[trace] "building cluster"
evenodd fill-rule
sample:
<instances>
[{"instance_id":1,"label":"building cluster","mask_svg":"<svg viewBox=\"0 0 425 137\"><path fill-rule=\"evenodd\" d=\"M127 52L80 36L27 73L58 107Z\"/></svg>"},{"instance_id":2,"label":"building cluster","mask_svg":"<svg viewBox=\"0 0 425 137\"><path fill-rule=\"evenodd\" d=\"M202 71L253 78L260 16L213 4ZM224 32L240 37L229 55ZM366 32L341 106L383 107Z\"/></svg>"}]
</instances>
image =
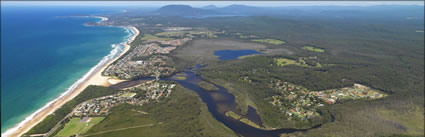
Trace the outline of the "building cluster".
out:
<instances>
[{"instance_id":1,"label":"building cluster","mask_svg":"<svg viewBox=\"0 0 425 137\"><path fill-rule=\"evenodd\" d=\"M136 104L140 104L140 105L145 102L149 102L151 100L159 100L160 98L167 97L171 94L172 90L175 88L176 84L172 84L164 82L158 82L158 80L152 80L154 81L150 81L140 84L140 85L124 89L127 91L133 92L138 91L143 91L144 95L143 96L144 99L139 102L136 102Z\"/></svg>"},{"instance_id":2,"label":"building cluster","mask_svg":"<svg viewBox=\"0 0 425 137\"><path fill-rule=\"evenodd\" d=\"M185 31L180 30L186 30L193 29L186 27L170 27L168 28L163 28L167 31L161 33L166 34L183 34L181 38L175 38L167 37L160 35L155 36L151 35L149 37L142 39L144 40L142 45L137 46L133 49L126 55L115 63L108 66L106 70L103 73L103 75L108 76L112 76L116 77L120 79L133 79L141 77L152 76L150 77L159 76L167 76L172 74L176 71L173 60L168 56L170 52L178 47L183 45L189 41L191 41L193 37L197 36L202 37L214 37L216 33L212 31L207 30Z\"/></svg>"},{"instance_id":3,"label":"building cluster","mask_svg":"<svg viewBox=\"0 0 425 137\"><path fill-rule=\"evenodd\" d=\"M354 86L352 87L348 87L337 89L333 89L321 91L313 91L309 93L323 100L327 104L332 104L336 102L337 100L346 99L358 99L362 98L371 99L375 99L384 97L387 95L375 90L370 88L366 86L359 84L354 84Z\"/></svg>"},{"instance_id":4,"label":"building cluster","mask_svg":"<svg viewBox=\"0 0 425 137\"><path fill-rule=\"evenodd\" d=\"M166 75L170 75L175 71L174 64L171 58L166 55L176 48L172 46L166 47L162 47L155 43L151 43L147 44L138 46L132 50L129 54L125 56L116 63L109 66L102 74L108 76L113 76L117 77L121 79L131 79L144 76L154 76L158 74L166 76Z\"/></svg>"},{"instance_id":5,"label":"building cluster","mask_svg":"<svg viewBox=\"0 0 425 137\"><path fill-rule=\"evenodd\" d=\"M74 109L73 116L80 116L78 117L87 116L106 115L108 114L110 108L119 104L131 101L133 98L133 96L122 96L125 94L129 94L125 92L120 92L120 93L112 95L102 97L89 100L89 101L84 102L78 106L77 107L75 111Z\"/></svg>"},{"instance_id":6,"label":"building cluster","mask_svg":"<svg viewBox=\"0 0 425 137\"><path fill-rule=\"evenodd\" d=\"M161 99L169 96L173 90L175 88L176 84L161 81L157 80L152 80L133 87L128 88L116 94L111 95L97 98L84 102L77 106L73 112L73 116L82 117L88 116L92 116L107 115L110 109L115 106L120 104L125 103L136 105L142 105L151 101L157 101Z\"/></svg>"},{"instance_id":7,"label":"building cluster","mask_svg":"<svg viewBox=\"0 0 425 137\"><path fill-rule=\"evenodd\" d=\"M298 86L287 82L283 82L279 80L271 80L269 87L281 93L270 98L270 103L276 106L278 106L281 111L288 116L288 119L293 119L293 118L305 120L320 115L316 110L317 107L323 106L327 104L333 104L340 100L349 99L358 99L362 98L367 99L374 99L381 98L387 96L381 92L365 86L358 84L354 84L354 86L350 87L320 91L311 91L301 86Z\"/></svg>"}]
</instances>

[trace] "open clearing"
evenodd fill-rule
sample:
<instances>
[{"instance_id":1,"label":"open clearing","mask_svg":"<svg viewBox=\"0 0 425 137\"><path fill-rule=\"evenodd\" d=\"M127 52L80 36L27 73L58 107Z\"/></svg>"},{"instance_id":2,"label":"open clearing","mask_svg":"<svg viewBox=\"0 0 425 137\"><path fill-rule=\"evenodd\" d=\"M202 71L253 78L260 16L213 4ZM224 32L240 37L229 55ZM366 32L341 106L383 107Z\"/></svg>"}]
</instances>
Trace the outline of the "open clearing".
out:
<instances>
[{"instance_id":1,"label":"open clearing","mask_svg":"<svg viewBox=\"0 0 425 137\"><path fill-rule=\"evenodd\" d=\"M73 118L67 123L63 129L59 131L59 133L55 136L70 136L78 134L82 134L86 132L92 127L97 124L105 118L103 117L92 117L91 119L85 122L81 122L80 119L81 118Z\"/></svg>"},{"instance_id":2,"label":"open clearing","mask_svg":"<svg viewBox=\"0 0 425 137\"><path fill-rule=\"evenodd\" d=\"M228 111L224 114L228 117L232 117L234 119L239 120L244 123L250 126L257 128L261 128L260 126L248 119L241 116L237 114L232 111Z\"/></svg>"},{"instance_id":3,"label":"open clearing","mask_svg":"<svg viewBox=\"0 0 425 137\"><path fill-rule=\"evenodd\" d=\"M290 65L305 66L309 66L305 64L302 64L298 62L295 60L293 60L285 58L275 58L274 60L277 66L283 66Z\"/></svg>"},{"instance_id":4,"label":"open clearing","mask_svg":"<svg viewBox=\"0 0 425 137\"><path fill-rule=\"evenodd\" d=\"M157 40L161 41L172 40L171 38L162 38L149 34L144 34L144 36L140 39L144 41L151 40Z\"/></svg>"},{"instance_id":5,"label":"open clearing","mask_svg":"<svg viewBox=\"0 0 425 137\"><path fill-rule=\"evenodd\" d=\"M132 97L136 95L136 93L125 93L120 96L122 97L126 97L127 98Z\"/></svg>"},{"instance_id":6,"label":"open clearing","mask_svg":"<svg viewBox=\"0 0 425 137\"><path fill-rule=\"evenodd\" d=\"M322 53L326 51L323 49L310 46L304 46L303 49L306 50L316 52Z\"/></svg>"},{"instance_id":7,"label":"open clearing","mask_svg":"<svg viewBox=\"0 0 425 137\"><path fill-rule=\"evenodd\" d=\"M185 32L181 31L173 31L169 32L162 32L154 34L157 36L168 37L181 37L185 35Z\"/></svg>"},{"instance_id":8,"label":"open clearing","mask_svg":"<svg viewBox=\"0 0 425 137\"><path fill-rule=\"evenodd\" d=\"M255 39L251 40L251 41L264 43L276 45L280 45L286 43L284 41L273 39Z\"/></svg>"}]
</instances>

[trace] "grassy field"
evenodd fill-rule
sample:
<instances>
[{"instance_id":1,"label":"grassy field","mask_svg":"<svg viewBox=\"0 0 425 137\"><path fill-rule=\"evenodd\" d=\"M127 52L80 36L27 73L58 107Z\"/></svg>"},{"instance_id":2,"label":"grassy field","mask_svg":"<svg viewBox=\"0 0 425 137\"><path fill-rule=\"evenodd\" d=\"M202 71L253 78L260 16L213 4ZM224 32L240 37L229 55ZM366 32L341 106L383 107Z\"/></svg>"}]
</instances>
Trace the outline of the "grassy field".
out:
<instances>
[{"instance_id":1,"label":"grassy field","mask_svg":"<svg viewBox=\"0 0 425 137\"><path fill-rule=\"evenodd\" d=\"M168 37L181 37L185 35L185 32L181 31L172 31L168 32L162 32L154 34L157 36Z\"/></svg>"},{"instance_id":2,"label":"grassy field","mask_svg":"<svg viewBox=\"0 0 425 137\"><path fill-rule=\"evenodd\" d=\"M212 84L204 81L202 81L198 83L200 87L204 89L209 91L213 91L218 90L218 88Z\"/></svg>"},{"instance_id":3,"label":"grassy field","mask_svg":"<svg viewBox=\"0 0 425 137\"><path fill-rule=\"evenodd\" d=\"M176 79L181 80L186 80L186 77L184 76L176 76Z\"/></svg>"},{"instance_id":4,"label":"grassy field","mask_svg":"<svg viewBox=\"0 0 425 137\"><path fill-rule=\"evenodd\" d=\"M232 111L227 111L225 114L226 116L231 117L238 120L242 117Z\"/></svg>"},{"instance_id":5,"label":"grassy field","mask_svg":"<svg viewBox=\"0 0 425 137\"><path fill-rule=\"evenodd\" d=\"M260 126L248 119L241 116L237 114L232 111L228 111L224 114L228 117L232 117L234 119L239 120L244 123L253 127L257 128L261 128Z\"/></svg>"},{"instance_id":6,"label":"grassy field","mask_svg":"<svg viewBox=\"0 0 425 137\"><path fill-rule=\"evenodd\" d=\"M119 96L124 97L128 97L126 98L131 97L137 94L135 93L134 93L128 92L130 93L125 93Z\"/></svg>"},{"instance_id":7,"label":"grassy field","mask_svg":"<svg viewBox=\"0 0 425 137\"><path fill-rule=\"evenodd\" d=\"M149 34L144 34L144 36L140 39L144 41L151 40L156 40L161 41L172 40L172 38L162 38Z\"/></svg>"},{"instance_id":8,"label":"grassy field","mask_svg":"<svg viewBox=\"0 0 425 137\"><path fill-rule=\"evenodd\" d=\"M304 46L303 49L306 50L316 52L322 53L326 51L323 49L310 46Z\"/></svg>"},{"instance_id":9,"label":"grassy field","mask_svg":"<svg viewBox=\"0 0 425 137\"><path fill-rule=\"evenodd\" d=\"M95 98L113 94L117 92L117 91L107 87L98 86L94 86L93 85L89 86L81 93L73 99L64 105L53 113L48 116L42 121L35 126L29 131L25 134L42 134L47 132L52 128L68 114L79 104L84 101Z\"/></svg>"},{"instance_id":10,"label":"grassy field","mask_svg":"<svg viewBox=\"0 0 425 137\"><path fill-rule=\"evenodd\" d=\"M173 77L178 80L186 80L186 75L182 74L183 73L179 73L174 76Z\"/></svg>"},{"instance_id":11,"label":"grassy field","mask_svg":"<svg viewBox=\"0 0 425 137\"><path fill-rule=\"evenodd\" d=\"M280 40L274 39L255 39L251 40L251 41L264 43L276 45L280 45L285 43L285 42Z\"/></svg>"},{"instance_id":12,"label":"grassy field","mask_svg":"<svg viewBox=\"0 0 425 137\"><path fill-rule=\"evenodd\" d=\"M72 118L65 126L62 130L60 130L56 136L62 137L66 137L78 134L83 134L89 130L92 127L100 122L105 118L103 117L93 117L87 122L80 122L80 118Z\"/></svg>"},{"instance_id":13,"label":"grassy field","mask_svg":"<svg viewBox=\"0 0 425 137\"><path fill-rule=\"evenodd\" d=\"M293 60L285 58L275 58L274 60L277 66L283 66L290 65L305 66L309 66L305 64L302 64L298 62L295 60Z\"/></svg>"}]
</instances>

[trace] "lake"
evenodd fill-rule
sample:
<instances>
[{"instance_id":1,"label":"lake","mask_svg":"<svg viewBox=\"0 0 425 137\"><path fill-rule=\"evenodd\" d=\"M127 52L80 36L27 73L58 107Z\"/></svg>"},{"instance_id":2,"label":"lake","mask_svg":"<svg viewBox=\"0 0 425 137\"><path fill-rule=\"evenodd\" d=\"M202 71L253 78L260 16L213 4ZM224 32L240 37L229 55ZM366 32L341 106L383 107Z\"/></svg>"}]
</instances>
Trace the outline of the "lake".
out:
<instances>
[{"instance_id":1,"label":"lake","mask_svg":"<svg viewBox=\"0 0 425 137\"><path fill-rule=\"evenodd\" d=\"M254 54L264 54L255 50L216 50L218 51L214 51L214 55L218 56L218 59L223 60L228 60L237 59L241 56L244 56Z\"/></svg>"}]
</instances>

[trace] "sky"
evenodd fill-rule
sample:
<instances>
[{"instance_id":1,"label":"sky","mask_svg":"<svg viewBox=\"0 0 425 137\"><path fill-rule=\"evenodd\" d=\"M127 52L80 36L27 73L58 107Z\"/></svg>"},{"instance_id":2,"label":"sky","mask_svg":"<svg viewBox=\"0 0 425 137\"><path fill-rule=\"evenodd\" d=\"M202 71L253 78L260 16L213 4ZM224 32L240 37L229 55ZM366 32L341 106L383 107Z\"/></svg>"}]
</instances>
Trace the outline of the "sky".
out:
<instances>
[{"instance_id":1,"label":"sky","mask_svg":"<svg viewBox=\"0 0 425 137\"><path fill-rule=\"evenodd\" d=\"M227 6L233 4L239 4L253 6L281 7L284 6L365 6L388 5L415 5L424 6L424 1L1 1L1 6L137 6L156 7L173 4L179 4L190 5L194 7L200 7L208 5L215 5L219 7Z\"/></svg>"}]
</instances>

